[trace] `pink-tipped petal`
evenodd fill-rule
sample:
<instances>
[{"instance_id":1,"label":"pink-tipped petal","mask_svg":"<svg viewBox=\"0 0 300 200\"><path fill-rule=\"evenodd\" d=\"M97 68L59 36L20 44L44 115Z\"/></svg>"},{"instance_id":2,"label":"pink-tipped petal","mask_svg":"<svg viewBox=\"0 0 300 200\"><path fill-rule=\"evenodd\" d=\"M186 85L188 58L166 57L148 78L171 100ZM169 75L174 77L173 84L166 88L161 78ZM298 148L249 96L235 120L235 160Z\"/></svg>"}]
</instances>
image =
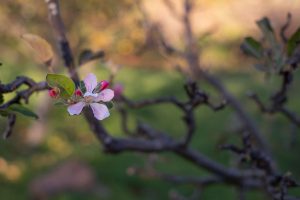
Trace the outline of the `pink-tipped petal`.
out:
<instances>
[{"instance_id":1,"label":"pink-tipped petal","mask_svg":"<svg viewBox=\"0 0 300 200\"><path fill-rule=\"evenodd\" d=\"M106 105L97 103L94 103L90 104L91 107L95 118L99 120L102 120L108 117L109 117L110 114L108 109Z\"/></svg>"},{"instance_id":2,"label":"pink-tipped petal","mask_svg":"<svg viewBox=\"0 0 300 200\"><path fill-rule=\"evenodd\" d=\"M68 109L67 109L70 115L76 115L80 114L82 110L85 105L85 103L83 102L79 102L75 104L69 106Z\"/></svg>"},{"instance_id":3,"label":"pink-tipped petal","mask_svg":"<svg viewBox=\"0 0 300 200\"><path fill-rule=\"evenodd\" d=\"M102 91L101 91L95 99L95 102L99 102L100 101L104 102L108 102L112 100L114 96L114 91L110 89L106 89Z\"/></svg>"},{"instance_id":4,"label":"pink-tipped petal","mask_svg":"<svg viewBox=\"0 0 300 200\"><path fill-rule=\"evenodd\" d=\"M84 80L85 85L86 89L86 91L92 93L95 88L97 85L97 79L95 75L91 73L89 74L88 74Z\"/></svg>"}]
</instances>

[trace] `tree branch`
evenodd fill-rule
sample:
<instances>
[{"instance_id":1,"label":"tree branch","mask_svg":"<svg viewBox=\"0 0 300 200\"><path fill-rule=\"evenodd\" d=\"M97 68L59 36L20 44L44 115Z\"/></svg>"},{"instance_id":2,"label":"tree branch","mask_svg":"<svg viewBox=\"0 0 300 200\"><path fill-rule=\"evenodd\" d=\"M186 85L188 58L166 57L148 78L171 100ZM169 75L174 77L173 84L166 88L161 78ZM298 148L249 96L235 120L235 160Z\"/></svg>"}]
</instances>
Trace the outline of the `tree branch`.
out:
<instances>
[{"instance_id":1,"label":"tree branch","mask_svg":"<svg viewBox=\"0 0 300 200\"><path fill-rule=\"evenodd\" d=\"M2 84L0 86L0 93L6 93L14 91L23 84L27 85L30 87L29 88L24 90L18 91L14 97L5 103L1 105L0 104L0 109L3 109L8 107L13 104L17 103L21 103L20 102L23 98L27 104L29 98L32 94L36 92L41 91L48 89L48 86L46 82L36 82L31 79L24 77L18 77L16 80L11 83L6 85Z\"/></svg>"},{"instance_id":2,"label":"tree branch","mask_svg":"<svg viewBox=\"0 0 300 200\"><path fill-rule=\"evenodd\" d=\"M16 115L14 114L9 114L7 120L7 125L5 130L3 134L3 138L6 139L12 134L13 128L15 124L16 120Z\"/></svg>"},{"instance_id":3,"label":"tree branch","mask_svg":"<svg viewBox=\"0 0 300 200\"><path fill-rule=\"evenodd\" d=\"M286 36L286 31L290 26L292 17L291 13L289 13L287 14L286 23L281 27L280 32L280 36L283 42L286 43L287 43L288 40Z\"/></svg>"},{"instance_id":4,"label":"tree branch","mask_svg":"<svg viewBox=\"0 0 300 200\"><path fill-rule=\"evenodd\" d=\"M71 48L68 40L65 33L65 30L63 22L61 18L59 1L57 0L45 0L47 4L50 22L51 22L57 42L61 51L63 61L64 61L65 65L68 69L71 77L75 83L78 83L79 77L77 73L75 68L75 64Z\"/></svg>"}]
</instances>

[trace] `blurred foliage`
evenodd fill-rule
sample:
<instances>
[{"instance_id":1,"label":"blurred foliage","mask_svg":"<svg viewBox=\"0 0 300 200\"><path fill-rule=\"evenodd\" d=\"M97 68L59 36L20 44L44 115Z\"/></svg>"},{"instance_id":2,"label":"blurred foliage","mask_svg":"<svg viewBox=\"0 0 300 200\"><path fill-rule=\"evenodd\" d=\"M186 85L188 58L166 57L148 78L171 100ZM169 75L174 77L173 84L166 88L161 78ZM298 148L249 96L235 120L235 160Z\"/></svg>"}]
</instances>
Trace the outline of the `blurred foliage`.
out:
<instances>
[{"instance_id":1,"label":"blurred foliage","mask_svg":"<svg viewBox=\"0 0 300 200\"><path fill-rule=\"evenodd\" d=\"M69 117L65 108L51 106L42 124L46 129L39 144L32 144L29 139L29 130L34 121L23 117L18 121L14 136L7 141L0 140L0 199L29 199L29 184L33 179L46 173L55 166L69 159L79 159L88 163L96 173L97 180L109 189L108 196L104 196L97 191L87 192L67 192L52 198L57 200L80 199L123 199L134 200L167 199L175 191L191 197L193 186L180 186L156 180L127 175L126 168L133 166L143 166L147 155L136 153L126 153L118 155L104 155L99 144L85 123L82 116ZM140 56L136 55L146 39L141 14L132 0L87 0L88 3L79 0L61 1L62 14L74 54L79 56L83 49L99 50L103 48L114 63L123 64L130 67L134 66L140 69L124 68L117 76L117 82L124 84L126 94L133 99L172 95L185 99L182 86L184 80L178 73L167 69L165 62L155 48ZM243 5L257 8L258 1L209 1L199 1L196 6L218 7L217 12L208 9L204 17L197 15L194 23L208 27L206 30L199 30L199 44L205 47L202 51L202 62L209 65L233 66L235 70L217 71L227 87L245 103L248 111L252 113L268 138L283 170L293 172L296 178L300 178L300 164L297 153L300 149L298 131L294 126L286 126L287 120L281 116L262 116L254 104L248 100L244 93L250 89L260 94L265 101L273 90L279 86L279 81L275 77L267 80L250 66L247 59L239 53L238 48L242 36L246 32L250 35L250 29L244 28L261 17L238 7ZM33 60L32 53L20 38L23 33L34 33L40 35L55 46L47 18L47 11L43 1L1 0L0 21L1 53L0 80L5 83L11 81L18 75L27 75L38 81L45 80L46 71ZM217 114L204 106L197 111L197 122L198 130L192 145L204 153L227 165L234 164L235 160L228 152L221 152L218 148L219 144L237 139L231 130L238 126L238 121L229 108ZM184 128L179 111L173 107L159 105L154 107L130 111L130 121L132 128L137 120L147 121L156 128L170 132L173 137L180 137ZM192 175L201 175L207 173L173 155L165 153L156 167L161 171L173 174ZM203 199L217 199L221 196L225 199L234 199L236 195L235 189L230 187L214 186L203 192ZM111 109L111 117L105 121L105 126L118 137L124 135L119 126L120 119L115 109ZM85 66L80 69L82 76L89 71L95 72L99 78L106 79L110 73L99 62L92 65ZM299 93L296 86L300 84L300 79L296 78L291 94L290 107L300 114ZM36 111L36 105L47 106L41 93L31 98L29 106ZM277 5L276 1L268 1L268 6L260 7L267 14L286 16L285 12L271 12L271 5ZM181 46L179 33L174 31L173 35L168 35L173 29L165 32L167 38L177 37L177 47ZM249 191L247 199L265 199L263 195ZM217 28L207 22L205 17L209 16L216 20ZM217 102L219 98L209 86L203 85L212 95ZM0 131L3 131L5 121L0 118ZM238 13L228 15L233 8ZM165 12L160 12L159 18L164 18ZM241 22L232 21L232 17L237 20L246 19ZM293 192L299 195L300 191L296 188ZM57 58L55 66L61 66ZM279 27L282 23L276 22L275 26ZM8 99L11 95L4 95L4 99ZM177 27L169 21L170 26ZM207 30L213 32L206 35Z\"/></svg>"},{"instance_id":2,"label":"blurred foliage","mask_svg":"<svg viewBox=\"0 0 300 200\"><path fill-rule=\"evenodd\" d=\"M61 2L62 15L73 50L77 56L85 49L97 50L104 49L108 56L118 63L138 67L154 67L159 68L167 66L162 57L158 55L157 48L152 48L143 55L135 56L149 36L145 28L143 16L133 0L113 0L109 1L101 0L89 0L85 2L75 0L71 2L65 1ZM268 0L268 7L264 2L247 0L243 1L231 0L221 0L215 1L195 0L196 9L192 17L195 32L199 37L199 44L203 45L201 62L214 68L234 68L240 65L235 56L240 56L238 47L242 37L248 34L259 33L253 22L264 16L269 16L276 30L283 24L288 11L294 14L292 20L296 21L300 19L296 12L300 5L300 1ZM28 0L25 4L22 0L11 1L3 0L0 10L0 35L1 39L0 56L1 62L5 64L23 65L27 64L31 65L35 63L32 58L32 54L22 40L20 40L20 36L26 33L37 34L51 43L56 48L47 18L47 11L43 1ZM182 44L182 27L166 7L161 0L143 1L142 5L148 13L151 26L158 26L166 38L180 48ZM170 0L180 12L182 3L176 0ZM292 33L296 28L291 28Z\"/></svg>"}]
</instances>

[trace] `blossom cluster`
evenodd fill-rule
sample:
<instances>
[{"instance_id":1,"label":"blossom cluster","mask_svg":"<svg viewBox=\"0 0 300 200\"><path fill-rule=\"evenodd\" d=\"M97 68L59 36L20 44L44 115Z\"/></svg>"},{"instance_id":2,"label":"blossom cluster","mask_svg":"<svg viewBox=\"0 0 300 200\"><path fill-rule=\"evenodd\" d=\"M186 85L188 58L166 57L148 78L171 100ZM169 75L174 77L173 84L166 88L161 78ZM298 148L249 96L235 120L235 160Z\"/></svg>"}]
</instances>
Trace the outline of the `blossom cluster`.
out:
<instances>
[{"instance_id":1,"label":"blossom cluster","mask_svg":"<svg viewBox=\"0 0 300 200\"><path fill-rule=\"evenodd\" d=\"M59 99L62 103L67 105L67 109L70 115L79 115L82 111L84 107L89 107L91 108L95 118L99 120L102 120L110 116L108 106L114 96L114 90L108 89L109 83L106 81L102 81L98 83L95 75L91 73L85 77L80 86L75 90L73 95L67 99L60 98L60 90L57 86L49 90L49 96L56 99Z\"/></svg>"}]
</instances>

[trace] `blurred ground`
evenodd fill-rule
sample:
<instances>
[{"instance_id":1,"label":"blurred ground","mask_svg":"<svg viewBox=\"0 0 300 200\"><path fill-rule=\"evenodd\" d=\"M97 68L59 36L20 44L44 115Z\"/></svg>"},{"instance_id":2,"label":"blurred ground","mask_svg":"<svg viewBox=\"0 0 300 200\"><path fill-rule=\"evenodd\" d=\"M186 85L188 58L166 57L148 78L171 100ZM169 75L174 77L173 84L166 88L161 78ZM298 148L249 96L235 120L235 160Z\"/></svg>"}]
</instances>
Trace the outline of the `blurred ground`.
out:
<instances>
[{"instance_id":1,"label":"blurred ground","mask_svg":"<svg viewBox=\"0 0 300 200\"><path fill-rule=\"evenodd\" d=\"M126 172L127 168L134 166L143 166L147 156L136 153L128 153L117 155L106 155L101 152L101 148L81 116L70 118L64 108L51 106L51 101L49 112L44 113L42 135L34 136L30 124L37 123L25 118L18 121L13 137L6 141L0 140L0 199L17 200L31 198L30 183L52 173L70 160L75 160L86 165L97 183L93 190L65 191L54 196L50 199L64 200L75 199L111 199L134 200L167 199L175 193L191 196L194 188L187 186L178 186L160 181L130 176ZM293 26L291 30L295 29L299 20L299 1L287 0L250 1L227 0L209 1L197 1L197 7L193 19L195 32L199 34L199 44L203 45L202 54L202 61L205 65L213 68L234 94L247 105L247 110L251 112L272 144L272 148L278 157L283 171L290 171L300 179L300 164L297 153L300 149L298 134L299 130L287 125L286 119L280 116L260 116L254 104L247 100L245 94L248 90L252 90L264 96L264 100L278 85L278 79L272 78L267 80L252 68L249 60L245 59L239 52L239 44L245 35L259 35L254 21L266 15L271 18L275 29L283 24L288 10L294 14ZM66 29L76 56L86 47L95 50L104 49L108 54L107 59L124 66L117 77L117 81L125 85L125 94L134 99L139 99L164 95L174 95L180 98L185 98L182 89L183 77L175 71L171 71L169 65L155 49L149 49L142 55L135 55L145 40L141 14L131 0L116 1L92 0L85 1L75 0L71 2L62 0L63 17L66 23ZM47 19L46 9L42 1L2 0L0 10L0 35L1 39L0 60L3 64L0 68L0 81L7 82L19 75L28 75L37 81L44 80L46 72L33 58L32 53L19 37L21 34L29 32L43 36L55 46ZM199 128L192 146L227 165L231 165L235 162L228 152L220 152L217 147L222 142L236 140L231 131L239 124L228 108L216 114L207 108L200 108L197 112L197 124ZM169 132L175 137L180 137L184 126L177 121L181 119L180 113L171 106L158 106L129 112L132 125L138 120L145 120L157 128ZM159 23L165 36L178 47L182 47L181 27L170 15L161 1L155 0L143 4L154 24ZM170 154L163 154L157 168L161 171L186 175L203 175L205 171L200 170ZM236 199L235 188L215 186L204 191L203 199ZM95 72L99 78L104 79L109 75L107 69L98 62L79 69L82 77L89 72ZM116 111L112 110L111 117L105 121L105 126L116 135L123 135L118 125L121 121ZM300 114L299 93L296 86L300 84L299 76L291 89L289 106ZM43 108L50 105L42 93L31 98L30 106L36 110L36 104ZM249 192L247 200L266 198L255 192ZM208 86L202 85L209 90L217 102L219 98ZM4 121L0 118L0 130L2 132ZM300 196L299 189L292 191ZM61 66L60 60L56 60L57 66ZM29 138L38 138L33 142ZM206 38L200 38L204 33Z\"/></svg>"}]
</instances>

